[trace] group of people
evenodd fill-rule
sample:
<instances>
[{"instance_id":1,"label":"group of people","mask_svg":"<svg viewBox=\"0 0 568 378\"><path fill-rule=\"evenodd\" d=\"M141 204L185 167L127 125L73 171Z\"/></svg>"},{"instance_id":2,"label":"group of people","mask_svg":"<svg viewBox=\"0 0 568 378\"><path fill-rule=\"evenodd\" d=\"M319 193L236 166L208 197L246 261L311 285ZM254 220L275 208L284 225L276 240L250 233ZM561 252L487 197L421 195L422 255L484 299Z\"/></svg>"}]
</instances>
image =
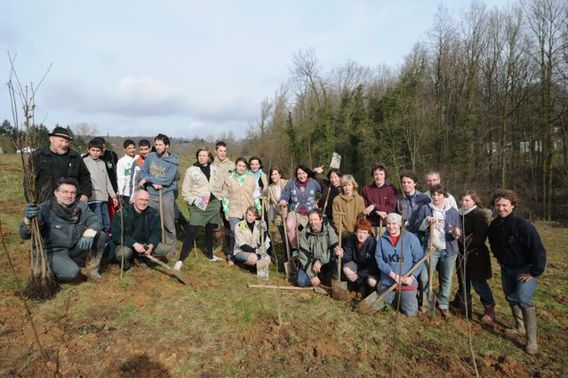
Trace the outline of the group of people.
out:
<instances>
[{"instance_id":1,"label":"group of people","mask_svg":"<svg viewBox=\"0 0 568 378\"><path fill-rule=\"evenodd\" d=\"M214 235L220 228L230 230L230 240L224 243L228 262L266 268L276 252L268 227L276 227L282 241L288 266L295 268L294 281L299 286L316 286L333 280L345 280L364 296L372 290L387 294L385 299L410 317L435 305L447 317L450 307L471 316L471 287L477 292L485 310L481 320L491 324L495 319L495 300L488 280L491 276L491 264L487 240L501 268L502 286L515 320L510 332L527 335L527 353L537 353L536 316L532 300L538 279L545 269L546 251L534 226L514 212L518 199L513 190L496 191L491 201L497 216L492 220L492 211L485 209L475 191L465 191L457 202L441 182L440 173L433 171L425 175L428 191L419 192L416 172L404 171L399 174L400 193L390 181L387 168L379 163L371 169L372 182L360 190L354 176L332 169L323 177L324 167L309 168L300 164L290 179L286 179L281 168L275 165L265 172L260 157L229 159L226 143L218 142L213 153L206 148L197 149L195 163L180 176L178 156L170 151L170 139L161 133L152 142L141 140L137 146L131 139L124 142L124 156L119 159L107 150L104 139L96 137L88 143L88 155L83 157L68 147L72 137L65 128L56 127L49 137L49 146L35 152L31 158L39 201L27 204L20 230L22 238L30 238L32 219L37 220L52 269L58 280L75 280L80 274L80 265L85 265L84 273L89 279L100 280L99 267L103 259L116 262L126 271L149 255L162 259L175 257L173 269L181 270L195 240L197 227L204 227L205 254L212 263L223 259L213 253ZM180 252L176 253L176 219L184 219L185 234ZM189 221L185 219L177 207L178 180L182 180L180 192L189 209ZM434 270L438 273L439 287L436 297L430 296ZM453 274L456 269L459 283L454 299L450 301ZM118 208L112 219L108 210Z\"/></svg>"}]
</instances>

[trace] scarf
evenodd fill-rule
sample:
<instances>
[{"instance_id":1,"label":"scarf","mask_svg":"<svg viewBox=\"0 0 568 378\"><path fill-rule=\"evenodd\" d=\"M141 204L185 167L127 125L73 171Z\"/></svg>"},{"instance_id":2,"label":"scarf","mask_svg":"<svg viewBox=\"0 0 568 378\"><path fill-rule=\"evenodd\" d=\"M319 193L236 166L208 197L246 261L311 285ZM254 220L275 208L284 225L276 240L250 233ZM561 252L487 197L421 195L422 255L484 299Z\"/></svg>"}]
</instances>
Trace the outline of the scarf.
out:
<instances>
[{"instance_id":1,"label":"scarf","mask_svg":"<svg viewBox=\"0 0 568 378\"><path fill-rule=\"evenodd\" d=\"M247 177L249 171L245 171L242 175L240 175L235 171L234 170L231 174L231 177L237 181L240 185L241 186L243 186Z\"/></svg>"},{"instance_id":2,"label":"scarf","mask_svg":"<svg viewBox=\"0 0 568 378\"><path fill-rule=\"evenodd\" d=\"M477 208L477 205L475 205L470 208L466 209L467 208L462 208L458 209L458 212L460 216L464 216L468 214Z\"/></svg>"},{"instance_id":3,"label":"scarf","mask_svg":"<svg viewBox=\"0 0 568 378\"><path fill-rule=\"evenodd\" d=\"M76 206L78 202L75 202L69 206L61 205L55 200L51 200L51 209L56 215L62 219L75 223L79 220L81 212L80 208Z\"/></svg>"}]
</instances>

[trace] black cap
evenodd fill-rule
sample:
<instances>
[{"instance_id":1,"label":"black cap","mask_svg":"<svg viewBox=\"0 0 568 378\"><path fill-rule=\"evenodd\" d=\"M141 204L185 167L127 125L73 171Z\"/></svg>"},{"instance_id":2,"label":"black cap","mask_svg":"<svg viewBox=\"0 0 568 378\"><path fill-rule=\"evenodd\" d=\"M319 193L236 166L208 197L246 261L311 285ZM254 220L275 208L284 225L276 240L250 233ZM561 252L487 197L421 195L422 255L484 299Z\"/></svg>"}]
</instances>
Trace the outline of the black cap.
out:
<instances>
[{"instance_id":1,"label":"black cap","mask_svg":"<svg viewBox=\"0 0 568 378\"><path fill-rule=\"evenodd\" d=\"M50 136L55 136L64 138L68 140L73 140L73 139L70 134L68 129L60 126L56 126L53 130L49 135Z\"/></svg>"}]
</instances>

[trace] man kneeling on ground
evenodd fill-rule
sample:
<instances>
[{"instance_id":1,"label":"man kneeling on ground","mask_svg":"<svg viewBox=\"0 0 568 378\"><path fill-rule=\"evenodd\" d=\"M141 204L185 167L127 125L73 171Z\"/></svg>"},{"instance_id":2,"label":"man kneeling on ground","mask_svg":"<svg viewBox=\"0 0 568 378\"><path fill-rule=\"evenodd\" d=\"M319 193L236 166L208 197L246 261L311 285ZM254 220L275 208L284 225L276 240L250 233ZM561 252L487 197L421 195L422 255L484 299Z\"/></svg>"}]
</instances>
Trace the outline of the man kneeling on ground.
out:
<instances>
[{"instance_id":1,"label":"man kneeling on ground","mask_svg":"<svg viewBox=\"0 0 568 378\"><path fill-rule=\"evenodd\" d=\"M140 258L146 264L144 256L152 255L157 258L164 258L171 249L167 244L160 242L162 235L160 217L159 213L153 208L149 206L150 196L146 190L140 189L133 195L131 203L117 212L113 218L112 229L111 256L115 256L119 263L124 259L123 269L126 271L131 267L134 257Z\"/></svg>"},{"instance_id":2,"label":"man kneeling on ground","mask_svg":"<svg viewBox=\"0 0 568 378\"><path fill-rule=\"evenodd\" d=\"M296 282L298 286L302 287L319 285L323 281L329 281L336 270L337 261L335 256L341 258L343 254L342 250L338 248L338 239L336 234L332 227L328 224L324 224L322 216L317 210L312 210L308 217L308 227L302 230L298 238L299 257L300 267L297 276Z\"/></svg>"},{"instance_id":3,"label":"man kneeling on ground","mask_svg":"<svg viewBox=\"0 0 568 378\"><path fill-rule=\"evenodd\" d=\"M20 227L20 235L22 239L31 239L31 219L37 218L40 231L51 267L58 281L71 281L79 277L80 269L77 263L85 257L85 274L90 280L98 281L102 278L98 272L101 259L108 237L101 229L102 227L97 217L88 207L86 203L76 199L78 183L74 178L61 178L58 182L53 197L39 205L33 204L27 204L24 214L25 218Z\"/></svg>"}]
</instances>

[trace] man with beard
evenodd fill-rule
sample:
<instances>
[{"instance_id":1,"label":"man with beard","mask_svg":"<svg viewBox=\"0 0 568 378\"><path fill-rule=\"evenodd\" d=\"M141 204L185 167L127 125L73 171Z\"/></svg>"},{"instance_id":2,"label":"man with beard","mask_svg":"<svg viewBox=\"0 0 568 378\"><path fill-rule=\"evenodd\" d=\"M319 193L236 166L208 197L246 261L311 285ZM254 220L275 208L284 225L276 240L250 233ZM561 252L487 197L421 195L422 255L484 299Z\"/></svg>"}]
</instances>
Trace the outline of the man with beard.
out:
<instances>
[{"instance_id":1,"label":"man with beard","mask_svg":"<svg viewBox=\"0 0 568 378\"><path fill-rule=\"evenodd\" d=\"M63 178L58 181L53 197L39 205L33 204L27 204L24 214L25 218L20 227L20 235L22 239L31 239L31 219L37 217L41 235L52 270L59 281L72 281L78 277L80 270L78 263L85 257L85 274L90 280L98 281L102 278L98 271L101 259L108 237L101 229L102 227L96 216L88 207L86 202L76 200L78 182L72 178Z\"/></svg>"}]
</instances>

